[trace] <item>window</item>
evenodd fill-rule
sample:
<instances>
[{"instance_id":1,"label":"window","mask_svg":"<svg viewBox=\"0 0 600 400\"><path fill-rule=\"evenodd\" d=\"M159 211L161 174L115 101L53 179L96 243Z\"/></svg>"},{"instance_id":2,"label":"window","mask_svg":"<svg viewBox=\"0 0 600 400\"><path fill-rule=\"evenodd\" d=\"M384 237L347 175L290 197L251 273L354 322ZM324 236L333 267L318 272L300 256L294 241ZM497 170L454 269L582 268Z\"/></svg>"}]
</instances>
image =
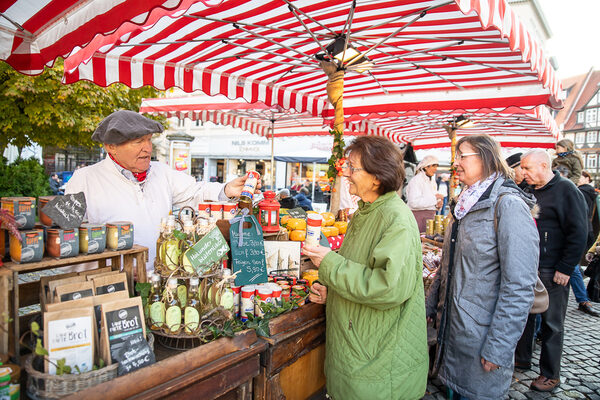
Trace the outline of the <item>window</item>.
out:
<instances>
[{"instance_id":1,"label":"window","mask_svg":"<svg viewBox=\"0 0 600 400\"><path fill-rule=\"evenodd\" d=\"M586 125L591 126L596 126L597 122L597 108L591 108L586 110L585 114L586 120Z\"/></svg>"},{"instance_id":2,"label":"window","mask_svg":"<svg viewBox=\"0 0 600 400\"><path fill-rule=\"evenodd\" d=\"M596 143L597 141L597 131L589 131L588 133L587 131L586 143L592 145Z\"/></svg>"},{"instance_id":3,"label":"window","mask_svg":"<svg viewBox=\"0 0 600 400\"><path fill-rule=\"evenodd\" d=\"M575 143L578 144L584 144L585 142L585 132L577 132L576 134Z\"/></svg>"},{"instance_id":4,"label":"window","mask_svg":"<svg viewBox=\"0 0 600 400\"><path fill-rule=\"evenodd\" d=\"M583 112L578 112L577 115L577 123L583 123L584 121L584 112L582 111Z\"/></svg>"},{"instance_id":5,"label":"window","mask_svg":"<svg viewBox=\"0 0 600 400\"><path fill-rule=\"evenodd\" d=\"M588 154L587 159L587 168L590 169L596 169L597 167L597 154Z\"/></svg>"},{"instance_id":6,"label":"window","mask_svg":"<svg viewBox=\"0 0 600 400\"><path fill-rule=\"evenodd\" d=\"M185 119L180 119L182 118L178 119L178 127L184 127L185 125Z\"/></svg>"}]
</instances>

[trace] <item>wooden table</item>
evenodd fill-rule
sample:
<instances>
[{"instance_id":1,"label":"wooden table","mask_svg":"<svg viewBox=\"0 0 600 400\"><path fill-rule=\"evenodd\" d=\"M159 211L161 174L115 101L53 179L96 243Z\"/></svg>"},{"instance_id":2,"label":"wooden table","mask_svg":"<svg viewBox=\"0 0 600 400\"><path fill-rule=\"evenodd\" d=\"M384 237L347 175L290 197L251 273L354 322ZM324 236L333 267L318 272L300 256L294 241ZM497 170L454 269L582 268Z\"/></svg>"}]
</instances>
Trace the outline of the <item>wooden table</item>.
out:
<instances>
[{"instance_id":1,"label":"wooden table","mask_svg":"<svg viewBox=\"0 0 600 400\"><path fill-rule=\"evenodd\" d=\"M9 270L12 275L12 303L13 347L15 359L19 362L20 352L19 339L21 334L19 317L20 299L20 286L27 287L27 300L25 305L36 304L39 300L39 281L18 285L20 274L92 262L97 262L99 268L105 267L110 259L112 269L125 272L127 276L130 295L134 294L134 272L137 273L137 281L147 282L146 270L145 266L148 256L148 248L138 245L133 245L132 249L115 251L106 251L96 254L89 254L60 259L45 257L39 262L22 264L11 262L5 263L5 268ZM2 303L9 304L9 290L0 292ZM0 336L0 345L9 339ZM134 270L134 258L137 266L143 266ZM0 330L0 335L7 335L4 331ZM0 281L1 286L3 281Z\"/></svg>"},{"instance_id":2,"label":"wooden table","mask_svg":"<svg viewBox=\"0 0 600 400\"><path fill-rule=\"evenodd\" d=\"M260 354L267 349L267 343L257 338L254 330L247 330L237 334L232 338L223 338L162 360L150 366L74 394L65 398L69 400L82 399L90 400L123 399L138 399L142 400L163 399L218 399L223 400L227 399L250 400L252 391L252 379L260 373Z\"/></svg>"},{"instance_id":3,"label":"wooden table","mask_svg":"<svg viewBox=\"0 0 600 400\"><path fill-rule=\"evenodd\" d=\"M261 339L268 343L268 347L261 357L261 373L254 380L254 400L264 399L271 400L284 398L288 400L302 400L308 398L323 388L325 384L324 368L325 348L325 307L318 304L310 303L294 311L270 320L270 337Z\"/></svg>"}]
</instances>

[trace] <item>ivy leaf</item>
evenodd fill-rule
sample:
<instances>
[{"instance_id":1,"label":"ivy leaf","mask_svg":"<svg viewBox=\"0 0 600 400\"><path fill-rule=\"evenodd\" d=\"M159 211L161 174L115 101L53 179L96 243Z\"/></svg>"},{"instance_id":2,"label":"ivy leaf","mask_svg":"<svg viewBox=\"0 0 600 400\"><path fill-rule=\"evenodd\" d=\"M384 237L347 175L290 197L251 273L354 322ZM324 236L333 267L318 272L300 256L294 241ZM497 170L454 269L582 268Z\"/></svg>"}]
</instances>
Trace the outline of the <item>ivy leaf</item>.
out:
<instances>
[{"instance_id":1,"label":"ivy leaf","mask_svg":"<svg viewBox=\"0 0 600 400\"><path fill-rule=\"evenodd\" d=\"M136 292L141 296L142 302L143 307L146 307L150 291L151 291L152 284L148 282L140 282L136 283L135 288Z\"/></svg>"},{"instance_id":2,"label":"ivy leaf","mask_svg":"<svg viewBox=\"0 0 600 400\"><path fill-rule=\"evenodd\" d=\"M181 240L185 240L187 239L187 235L184 233L178 230L174 230L173 233L173 235L176 239Z\"/></svg>"},{"instance_id":3,"label":"ivy leaf","mask_svg":"<svg viewBox=\"0 0 600 400\"><path fill-rule=\"evenodd\" d=\"M260 336L266 337L270 337L269 320L267 319L262 319L258 324L257 328L256 329L256 334Z\"/></svg>"},{"instance_id":4,"label":"ivy leaf","mask_svg":"<svg viewBox=\"0 0 600 400\"><path fill-rule=\"evenodd\" d=\"M99 361L99 367L100 369L105 367L105 365L104 360L100 358Z\"/></svg>"},{"instance_id":5,"label":"ivy leaf","mask_svg":"<svg viewBox=\"0 0 600 400\"><path fill-rule=\"evenodd\" d=\"M31 321L31 331L35 336L39 336L39 332L40 328L39 324L37 322L33 321L32 323Z\"/></svg>"}]
</instances>

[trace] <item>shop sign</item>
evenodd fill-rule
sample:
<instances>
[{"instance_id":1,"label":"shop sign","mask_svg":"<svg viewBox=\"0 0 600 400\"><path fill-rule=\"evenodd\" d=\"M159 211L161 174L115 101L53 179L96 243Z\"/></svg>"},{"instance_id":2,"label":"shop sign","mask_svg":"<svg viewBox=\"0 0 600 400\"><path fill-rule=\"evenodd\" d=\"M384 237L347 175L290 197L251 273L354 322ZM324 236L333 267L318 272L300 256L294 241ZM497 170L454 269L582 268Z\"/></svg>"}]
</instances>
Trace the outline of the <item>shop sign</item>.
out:
<instances>
[{"instance_id":1,"label":"shop sign","mask_svg":"<svg viewBox=\"0 0 600 400\"><path fill-rule=\"evenodd\" d=\"M226 255L229 250L229 246L218 228L215 228L203 237L193 246L184 253L184 265L188 264L200 275L212 265L218 262Z\"/></svg>"}]
</instances>

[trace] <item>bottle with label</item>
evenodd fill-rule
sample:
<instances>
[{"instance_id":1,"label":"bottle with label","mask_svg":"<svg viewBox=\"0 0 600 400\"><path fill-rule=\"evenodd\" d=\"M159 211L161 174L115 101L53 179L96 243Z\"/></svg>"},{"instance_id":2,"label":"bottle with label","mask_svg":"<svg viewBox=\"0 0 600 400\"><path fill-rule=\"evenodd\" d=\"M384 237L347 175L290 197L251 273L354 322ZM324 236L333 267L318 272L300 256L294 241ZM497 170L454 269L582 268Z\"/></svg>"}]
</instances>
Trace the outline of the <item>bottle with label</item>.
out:
<instances>
[{"instance_id":1,"label":"bottle with label","mask_svg":"<svg viewBox=\"0 0 600 400\"><path fill-rule=\"evenodd\" d=\"M222 287L219 305L233 313L234 311L234 294L233 290L231 286L231 271L228 269L223 269L223 278L225 281Z\"/></svg>"},{"instance_id":2,"label":"bottle with label","mask_svg":"<svg viewBox=\"0 0 600 400\"><path fill-rule=\"evenodd\" d=\"M244 205L243 209L248 207L248 204L252 208L252 202L255 190L258 184L260 177L260 173L250 170L252 171L247 171L246 176L246 180L239 199L240 205Z\"/></svg>"},{"instance_id":3,"label":"bottle with label","mask_svg":"<svg viewBox=\"0 0 600 400\"><path fill-rule=\"evenodd\" d=\"M175 227L175 221L174 217L169 216L167 223L165 234L165 238L161 246L161 258L162 264L166 266L170 270L174 270L178 267L180 251L179 246L179 241L173 234Z\"/></svg>"},{"instance_id":4,"label":"bottle with label","mask_svg":"<svg viewBox=\"0 0 600 400\"><path fill-rule=\"evenodd\" d=\"M194 277L190 279L190 283L189 294L184 314L184 328L185 332L191 334L195 332L198 328L200 320L200 311L201 304L199 296L199 277Z\"/></svg>"},{"instance_id":5,"label":"bottle with label","mask_svg":"<svg viewBox=\"0 0 600 400\"><path fill-rule=\"evenodd\" d=\"M148 301L149 310L150 328L152 330L157 330L161 329L165 322L165 305L162 300L161 279L158 274L153 274L151 278L152 287Z\"/></svg>"},{"instance_id":6,"label":"bottle with label","mask_svg":"<svg viewBox=\"0 0 600 400\"><path fill-rule=\"evenodd\" d=\"M184 220L184 233L186 236L186 242L182 250L183 253L195 244L198 239L196 233L196 229L192 220L188 218ZM182 265L185 271L190 274L194 274L194 270L189 261L185 256L182 260Z\"/></svg>"},{"instance_id":7,"label":"bottle with label","mask_svg":"<svg viewBox=\"0 0 600 400\"><path fill-rule=\"evenodd\" d=\"M307 215L306 237L305 241L305 245L314 246L320 245L319 244L321 234L322 216L318 214L311 214L313 213Z\"/></svg>"},{"instance_id":8,"label":"bottle with label","mask_svg":"<svg viewBox=\"0 0 600 400\"><path fill-rule=\"evenodd\" d=\"M185 283L179 284L178 283L177 290L177 296L180 303L183 307L186 303L187 305L188 295L188 289Z\"/></svg>"},{"instance_id":9,"label":"bottle with label","mask_svg":"<svg viewBox=\"0 0 600 400\"><path fill-rule=\"evenodd\" d=\"M167 217L162 217L161 220L159 235L157 239L156 246L156 256L159 260L159 262L163 262L160 259L160 251L161 245L164 240L164 237L167 225Z\"/></svg>"},{"instance_id":10,"label":"bottle with label","mask_svg":"<svg viewBox=\"0 0 600 400\"><path fill-rule=\"evenodd\" d=\"M177 278L169 278L167 284L167 288L164 299L166 311L165 314L165 322L168 332L174 334L179 332L181 328L182 316L182 308L177 295Z\"/></svg>"}]
</instances>

